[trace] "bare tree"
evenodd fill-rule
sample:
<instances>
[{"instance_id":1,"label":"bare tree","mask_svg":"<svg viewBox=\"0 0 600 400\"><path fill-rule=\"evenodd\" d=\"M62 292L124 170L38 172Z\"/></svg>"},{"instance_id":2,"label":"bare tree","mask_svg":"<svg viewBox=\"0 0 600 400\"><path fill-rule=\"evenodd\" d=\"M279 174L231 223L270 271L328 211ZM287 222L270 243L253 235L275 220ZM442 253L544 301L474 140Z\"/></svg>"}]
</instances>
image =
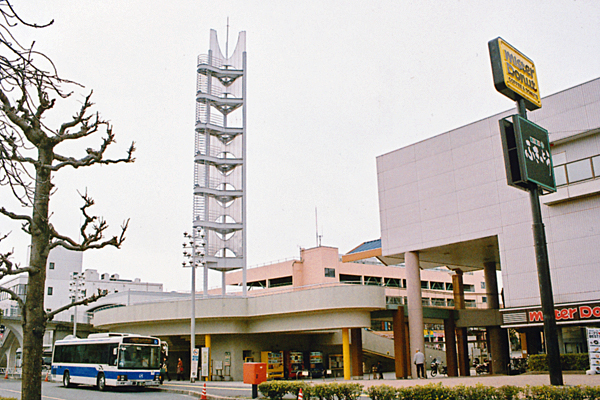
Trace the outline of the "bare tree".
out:
<instances>
[{"instance_id":1,"label":"bare tree","mask_svg":"<svg viewBox=\"0 0 600 400\"><path fill-rule=\"evenodd\" d=\"M23 320L23 356L22 377L23 381L21 398L25 400L41 399L42 363L43 338L47 324L56 314L76 305L89 303L106 294L101 293L49 312L44 309L44 295L47 261L50 250L58 246L75 251L82 251L112 246L119 248L124 241L128 220L121 226L120 234L109 238L105 237L108 224L103 219L88 213L95 201L86 193L81 194L83 222L79 229L81 239L76 240L58 231L51 222L50 200L55 189L53 183L54 175L68 167L76 169L100 164L133 163L134 143L128 148L123 158L112 159L105 157L106 150L115 140L112 125L92 111L91 92L85 98L72 117L54 128L45 123L46 113L54 108L56 102L65 100L72 94L64 88L80 89L82 86L60 78L52 61L43 54L34 50L33 45L21 46L11 33L15 26L20 25L35 29L53 24L37 25L26 22L17 14L8 0L0 0L0 76L0 186L11 191L18 204L13 211L0 205L0 214L12 220L20 222L24 232L31 236L30 258L29 265L23 266L12 263L12 251L0 254L0 277L28 273L27 294L24 300L10 289L0 288L19 304ZM55 148L60 144L100 136L95 148L85 148L80 156L61 154Z\"/></svg>"}]
</instances>

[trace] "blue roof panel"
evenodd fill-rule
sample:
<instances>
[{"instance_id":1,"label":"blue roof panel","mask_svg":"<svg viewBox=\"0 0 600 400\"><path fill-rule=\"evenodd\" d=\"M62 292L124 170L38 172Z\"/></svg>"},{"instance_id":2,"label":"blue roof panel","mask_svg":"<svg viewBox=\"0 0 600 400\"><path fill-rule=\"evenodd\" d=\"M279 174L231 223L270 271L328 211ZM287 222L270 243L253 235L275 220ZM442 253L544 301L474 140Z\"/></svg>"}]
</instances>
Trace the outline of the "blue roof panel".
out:
<instances>
[{"instance_id":1,"label":"blue roof panel","mask_svg":"<svg viewBox=\"0 0 600 400\"><path fill-rule=\"evenodd\" d=\"M367 251L376 249L381 248L381 239L375 239L377 240L373 240L366 242L363 243L348 253L349 254L353 254Z\"/></svg>"}]
</instances>

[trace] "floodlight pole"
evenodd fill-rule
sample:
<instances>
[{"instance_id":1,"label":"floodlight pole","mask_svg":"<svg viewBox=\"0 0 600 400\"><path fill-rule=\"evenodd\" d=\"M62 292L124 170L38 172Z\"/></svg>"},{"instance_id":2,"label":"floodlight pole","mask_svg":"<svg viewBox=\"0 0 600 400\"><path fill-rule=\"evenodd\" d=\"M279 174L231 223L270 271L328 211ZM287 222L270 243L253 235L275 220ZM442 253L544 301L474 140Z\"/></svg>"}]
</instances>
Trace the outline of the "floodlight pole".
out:
<instances>
[{"instance_id":1,"label":"floodlight pole","mask_svg":"<svg viewBox=\"0 0 600 400\"><path fill-rule=\"evenodd\" d=\"M545 230L542 218L539 195L539 188L537 184L530 183L529 192L533 223L532 227L533 231L539 287L544 326L544 333L550 380L551 385L563 385L562 369L560 359L560 352L558 342L557 329L549 263ZM527 120L527 113L524 100L520 98L517 102L519 115Z\"/></svg>"}]
</instances>

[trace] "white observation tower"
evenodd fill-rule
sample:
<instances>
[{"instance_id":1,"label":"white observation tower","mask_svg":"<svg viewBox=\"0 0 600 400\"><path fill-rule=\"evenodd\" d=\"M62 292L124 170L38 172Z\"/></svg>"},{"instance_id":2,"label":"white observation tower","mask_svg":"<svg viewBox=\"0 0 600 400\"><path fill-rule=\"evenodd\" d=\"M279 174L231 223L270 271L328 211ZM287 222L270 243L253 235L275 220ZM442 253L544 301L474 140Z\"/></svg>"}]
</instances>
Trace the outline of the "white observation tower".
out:
<instances>
[{"instance_id":1,"label":"white observation tower","mask_svg":"<svg viewBox=\"0 0 600 400\"><path fill-rule=\"evenodd\" d=\"M194 181L193 226L195 230L203 230L205 235L204 280L204 296L208 296L208 269L222 272L222 294L226 295L226 272L243 268L243 295L247 295L246 277L246 72L245 31L240 32L235 50L230 56L221 52L215 30L210 31L210 47L208 55L199 55L197 65L197 74Z\"/></svg>"}]
</instances>

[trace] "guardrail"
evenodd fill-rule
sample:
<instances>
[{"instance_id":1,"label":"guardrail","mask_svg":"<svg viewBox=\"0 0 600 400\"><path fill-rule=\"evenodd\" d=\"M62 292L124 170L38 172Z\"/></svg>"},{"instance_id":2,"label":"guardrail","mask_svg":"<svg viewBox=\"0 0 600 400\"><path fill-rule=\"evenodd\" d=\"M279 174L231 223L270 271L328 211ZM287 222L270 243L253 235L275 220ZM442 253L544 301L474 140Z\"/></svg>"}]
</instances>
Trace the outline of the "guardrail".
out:
<instances>
[{"instance_id":1,"label":"guardrail","mask_svg":"<svg viewBox=\"0 0 600 400\"><path fill-rule=\"evenodd\" d=\"M20 368L0 368L0 378L5 379L21 379L22 371L23 370L19 367Z\"/></svg>"}]
</instances>

